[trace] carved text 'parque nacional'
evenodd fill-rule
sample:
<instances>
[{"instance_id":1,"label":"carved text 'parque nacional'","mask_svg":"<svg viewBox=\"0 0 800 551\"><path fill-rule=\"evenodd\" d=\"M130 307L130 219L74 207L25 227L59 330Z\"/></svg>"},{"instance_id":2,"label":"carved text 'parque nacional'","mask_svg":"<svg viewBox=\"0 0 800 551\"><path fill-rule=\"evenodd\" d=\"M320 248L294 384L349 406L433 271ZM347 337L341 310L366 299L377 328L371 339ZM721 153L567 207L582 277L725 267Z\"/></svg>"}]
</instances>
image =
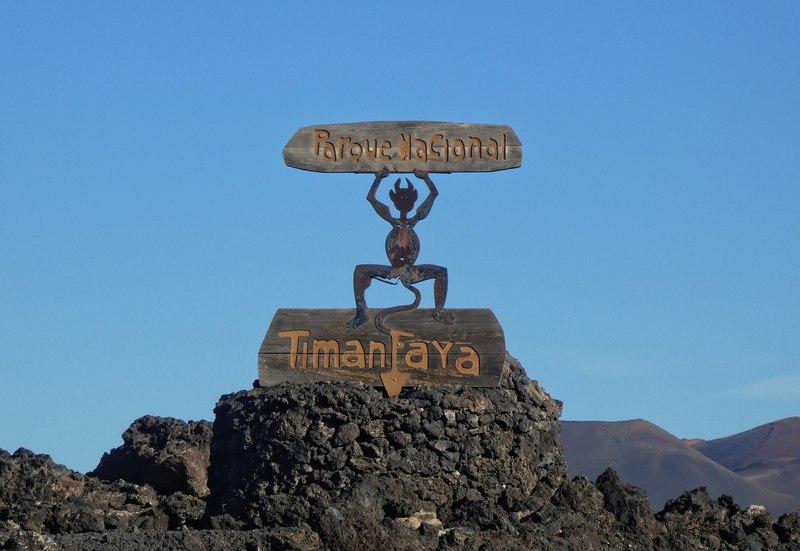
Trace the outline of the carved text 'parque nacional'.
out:
<instances>
[{"instance_id":1,"label":"carved text 'parque nacional'","mask_svg":"<svg viewBox=\"0 0 800 551\"><path fill-rule=\"evenodd\" d=\"M335 163L350 160L357 162L363 157L368 159L389 161L398 160L402 161L417 160L427 163L429 159L457 163L465 160L480 159L507 161L507 135L502 133L494 137L483 137L468 135L463 138L447 138L441 132L423 138L411 133L402 133L394 140L367 138L360 140L351 136L332 136L330 131L324 128L314 129L314 138L313 151L316 156L328 162Z\"/></svg>"},{"instance_id":2,"label":"carved text 'parque nacional'","mask_svg":"<svg viewBox=\"0 0 800 551\"><path fill-rule=\"evenodd\" d=\"M284 159L288 166L320 172L378 172L385 166L392 172L412 172L417 169L433 172L480 172L502 170L519 167L522 160L522 145L511 127L504 125L470 124L437 122L366 122L362 123L320 125L305 127L298 130L284 148Z\"/></svg>"}]
</instances>

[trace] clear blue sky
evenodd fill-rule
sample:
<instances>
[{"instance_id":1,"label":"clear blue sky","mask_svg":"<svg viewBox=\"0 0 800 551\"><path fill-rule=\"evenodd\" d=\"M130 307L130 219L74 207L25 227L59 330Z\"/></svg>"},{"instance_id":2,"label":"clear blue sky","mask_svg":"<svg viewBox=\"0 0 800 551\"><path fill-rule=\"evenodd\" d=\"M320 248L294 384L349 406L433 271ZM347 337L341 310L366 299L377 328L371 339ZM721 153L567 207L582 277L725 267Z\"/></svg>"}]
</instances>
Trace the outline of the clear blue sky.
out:
<instances>
[{"instance_id":1,"label":"clear blue sky","mask_svg":"<svg viewBox=\"0 0 800 551\"><path fill-rule=\"evenodd\" d=\"M78 470L91 470L133 420L145 414L209 420L219 395L250 387L257 374L256 353L275 310L280 307L351 307L353 265L384 260L385 225L364 200L371 176L316 174L285 167L281 149L297 128L311 124L380 120L427 120L511 124L525 147L523 168L499 173L439 175L437 207L417 229L422 241L421 261L449 267L451 307L491 307L505 329L508 349L553 396L563 401L565 420L647 419L680 437L721 437L800 412L800 2L480 2L328 3L81 2L77 3L2 2L0 12L0 449L27 447ZM373 286L368 297L374 306L408 300L402 289ZM432 287L423 284L424 306L431 306Z\"/></svg>"}]
</instances>

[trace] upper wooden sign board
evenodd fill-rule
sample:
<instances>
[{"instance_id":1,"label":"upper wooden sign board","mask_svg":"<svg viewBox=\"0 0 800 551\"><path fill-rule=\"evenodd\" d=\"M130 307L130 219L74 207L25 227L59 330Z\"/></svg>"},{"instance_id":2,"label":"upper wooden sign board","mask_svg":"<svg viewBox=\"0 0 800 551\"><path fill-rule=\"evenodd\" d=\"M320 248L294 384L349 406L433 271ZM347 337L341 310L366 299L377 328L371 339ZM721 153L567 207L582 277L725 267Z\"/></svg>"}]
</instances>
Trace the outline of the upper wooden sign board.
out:
<instances>
[{"instance_id":1,"label":"upper wooden sign board","mask_svg":"<svg viewBox=\"0 0 800 551\"><path fill-rule=\"evenodd\" d=\"M301 128L292 137L283 150L285 163L290 167L319 172L375 173L386 167L392 172L410 173L417 169L433 173L470 172L488 172L520 167L522 162L522 146L512 127L505 125L475 124L436 122L368 122L344 124L325 124Z\"/></svg>"}]
</instances>

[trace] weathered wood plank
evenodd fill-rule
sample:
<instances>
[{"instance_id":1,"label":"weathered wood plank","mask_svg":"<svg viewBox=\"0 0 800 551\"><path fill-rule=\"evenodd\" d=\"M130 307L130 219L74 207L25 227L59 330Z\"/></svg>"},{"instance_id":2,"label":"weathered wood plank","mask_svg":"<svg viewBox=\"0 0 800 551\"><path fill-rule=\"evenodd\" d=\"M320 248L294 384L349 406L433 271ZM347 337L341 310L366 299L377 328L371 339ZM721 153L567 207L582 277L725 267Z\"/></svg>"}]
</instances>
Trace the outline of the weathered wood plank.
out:
<instances>
[{"instance_id":1,"label":"weathered wood plank","mask_svg":"<svg viewBox=\"0 0 800 551\"><path fill-rule=\"evenodd\" d=\"M502 125L415 121L394 121L318 125L301 128L292 137L283 150L285 163L290 167L319 172L378 172L385 166L392 172L412 172L419 169L434 173L498 171L520 167L522 162L522 146L518 137L510 126Z\"/></svg>"},{"instance_id":2,"label":"weathered wood plank","mask_svg":"<svg viewBox=\"0 0 800 551\"><path fill-rule=\"evenodd\" d=\"M371 320L352 333L345 333L346 324L355 315L355 309L278 309L258 353L259 381L262 386L285 382L299 383L326 380L361 381L368 385L382 386L381 374L395 369L410 375L406 385L435 384L463 384L473 386L498 386L506 351L503 331L490 309L448 309L457 316L454 325L441 324L432 318L433 309L418 309L393 314L383 321L392 335L379 332ZM372 321L379 310L367 311Z\"/></svg>"}]
</instances>

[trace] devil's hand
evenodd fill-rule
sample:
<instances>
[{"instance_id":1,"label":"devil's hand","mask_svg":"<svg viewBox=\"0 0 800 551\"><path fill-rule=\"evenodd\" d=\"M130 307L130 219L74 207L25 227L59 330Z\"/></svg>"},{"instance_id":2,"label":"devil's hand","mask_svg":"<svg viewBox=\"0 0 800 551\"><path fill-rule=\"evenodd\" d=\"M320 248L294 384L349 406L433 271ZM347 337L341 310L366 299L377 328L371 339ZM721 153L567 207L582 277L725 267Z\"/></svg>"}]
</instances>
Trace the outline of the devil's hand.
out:
<instances>
[{"instance_id":1,"label":"devil's hand","mask_svg":"<svg viewBox=\"0 0 800 551\"><path fill-rule=\"evenodd\" d=\"M388 167L384 166L381 170L380 172L376 173L377 177L381 179L383 179L387 177L389 173L389 171Z\"/></svg>"},{"instance_id":2,"label":"devil's hand","mask_svg":"<svg viewBox=\"0 0 800 551\"><path fill-rule=\"evenodd\" d=\"M417 178L424 179L428 176L428 172L421 169L416 169L414 170L414 174Z\"/></svg>"}]
</instances>

